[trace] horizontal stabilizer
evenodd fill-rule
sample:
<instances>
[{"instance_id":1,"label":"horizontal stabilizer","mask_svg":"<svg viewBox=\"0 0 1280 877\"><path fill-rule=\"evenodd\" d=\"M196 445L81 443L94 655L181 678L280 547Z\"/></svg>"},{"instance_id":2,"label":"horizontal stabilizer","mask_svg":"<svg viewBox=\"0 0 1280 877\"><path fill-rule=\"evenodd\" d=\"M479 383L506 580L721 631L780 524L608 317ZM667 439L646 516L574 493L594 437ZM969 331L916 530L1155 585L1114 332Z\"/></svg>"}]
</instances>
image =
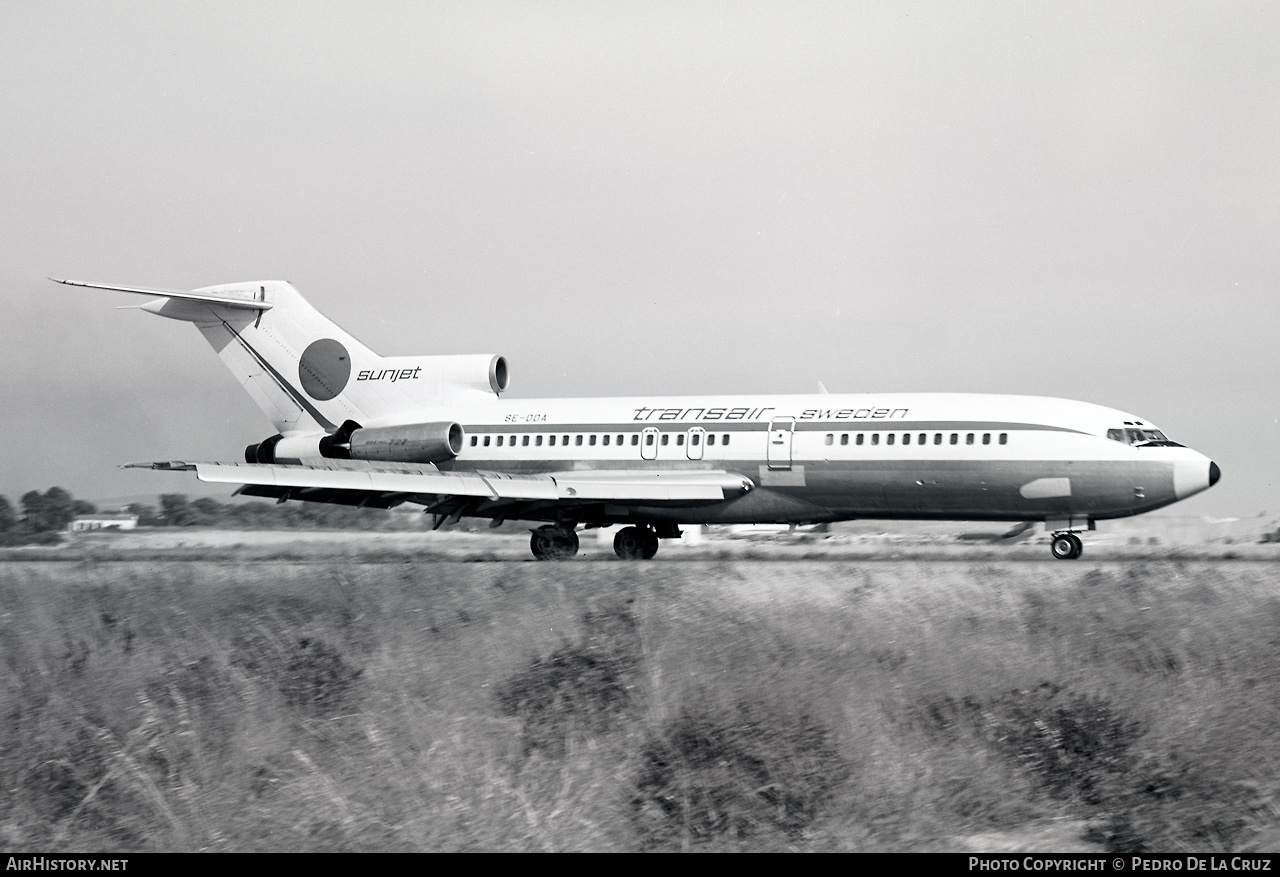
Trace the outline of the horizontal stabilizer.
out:
<instances>
[{"instance_id":1,"label":"horizontal stabilizer","mask_svg":"<svg viewBox=\"0 0 1280 877\"><path fill-rule=\"evenodd\" d=\"M263 311L271 309L272 305L264 301L240 298L195 291L184 291L90 283L64 279L48 278L53 281L64 285L167 297L219 305L226 307Z\"/></svg>"}]
</instances>

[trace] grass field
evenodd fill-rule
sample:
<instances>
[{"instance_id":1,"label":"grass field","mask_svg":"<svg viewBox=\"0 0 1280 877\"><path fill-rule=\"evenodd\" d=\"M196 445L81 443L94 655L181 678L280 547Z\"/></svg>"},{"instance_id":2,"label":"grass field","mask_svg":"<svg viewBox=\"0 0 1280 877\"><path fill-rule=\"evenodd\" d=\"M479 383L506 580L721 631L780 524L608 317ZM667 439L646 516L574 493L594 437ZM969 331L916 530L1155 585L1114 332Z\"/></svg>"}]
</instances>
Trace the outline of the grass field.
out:
<instances>
[{"instance_id":1,"label":"grass field","mask_svg":"<svg viewBox=\"0 0 1280 877\"><path fill-rule=\"evenodd\" d=\"M0 846L12 850L1102 850L1235 851L1280 848L1280 566L1259 560L967 561L697 560L666 564L458 562L401 551L298 562L290 552L193 549L107 558L88 550L0 564L0 653L6 666L0 696Z\"/></svg>"}]
</instances>

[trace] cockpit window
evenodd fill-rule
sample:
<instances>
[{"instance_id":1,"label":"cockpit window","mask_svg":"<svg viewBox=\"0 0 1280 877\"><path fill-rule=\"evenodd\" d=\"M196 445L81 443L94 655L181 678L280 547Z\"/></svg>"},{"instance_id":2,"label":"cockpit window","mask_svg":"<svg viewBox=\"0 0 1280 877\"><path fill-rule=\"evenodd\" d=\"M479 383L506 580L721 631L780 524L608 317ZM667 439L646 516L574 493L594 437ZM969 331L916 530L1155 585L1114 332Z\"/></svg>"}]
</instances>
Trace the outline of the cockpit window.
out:
<instances>
[{"instance_id":1,"label":"cockpit window","mask_svg":"<svg viewBox=\"0 0 1280 877\"><path fill-rule=\"evenodd\" d=\"M1151 429L1126 428L1123 432L1123 438L1118 435L1122 431L1114 429L1108 431L1108 437L1120 441L1127 441L1131 446L1152 447L1182 447L1182 445L1171 441L1159 430Z\"/></svg>"}]
</instances>

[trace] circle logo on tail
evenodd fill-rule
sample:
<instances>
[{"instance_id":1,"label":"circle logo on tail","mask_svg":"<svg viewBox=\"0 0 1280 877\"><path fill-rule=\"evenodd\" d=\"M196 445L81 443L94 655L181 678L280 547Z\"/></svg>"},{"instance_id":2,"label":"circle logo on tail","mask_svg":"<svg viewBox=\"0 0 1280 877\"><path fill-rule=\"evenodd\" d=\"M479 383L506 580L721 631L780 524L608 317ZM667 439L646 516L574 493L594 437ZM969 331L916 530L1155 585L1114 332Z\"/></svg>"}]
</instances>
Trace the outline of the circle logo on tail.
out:
<instances>
[{"instance_id":1,"label":"circle logo on tail","mask_svg":"<svg viewBox=\"0 0 1280 877\"><path fill-rule=\"evenodd\" d=\"M333 339L321 339L311 343L302 354L299 366L299 380L304 391L312 398L318 401L327 401L333 399L343 391L350 377L351 363L348 351L341 343Z\"/></svg>"}]
</instances>

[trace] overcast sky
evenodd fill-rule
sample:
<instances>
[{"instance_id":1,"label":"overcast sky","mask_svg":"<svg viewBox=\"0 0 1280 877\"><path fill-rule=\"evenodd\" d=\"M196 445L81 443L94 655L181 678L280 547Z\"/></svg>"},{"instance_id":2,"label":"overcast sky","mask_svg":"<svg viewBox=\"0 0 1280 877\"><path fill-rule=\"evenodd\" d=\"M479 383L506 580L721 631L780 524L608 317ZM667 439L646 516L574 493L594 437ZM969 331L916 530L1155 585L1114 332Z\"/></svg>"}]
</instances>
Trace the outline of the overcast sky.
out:
<instances>
[{"instance_id":1,"label":"overcast sky","mask_svg":"<svg viewBox=\"0 0 1280 877\"><path fill-rule=\"evenodd\" d=\"M1170 512L1216 516L1280 515L1280 5L1239 3L623 3L77 3L0 1L0 275L10 315L2 331L4 442L0 491L10 497L58 484L87 499L201 490L190 476L117 470L127 460L232 459L273 430L192 327L115 307L138 297L55 286L45 276L174 288L256 279L288 279L335 321L381 354L502 352L511 361L513 397L780 391L961 391L1053 395L1131 411L1220 462L1223 482Z\"/></svg>"}]
</instances>

